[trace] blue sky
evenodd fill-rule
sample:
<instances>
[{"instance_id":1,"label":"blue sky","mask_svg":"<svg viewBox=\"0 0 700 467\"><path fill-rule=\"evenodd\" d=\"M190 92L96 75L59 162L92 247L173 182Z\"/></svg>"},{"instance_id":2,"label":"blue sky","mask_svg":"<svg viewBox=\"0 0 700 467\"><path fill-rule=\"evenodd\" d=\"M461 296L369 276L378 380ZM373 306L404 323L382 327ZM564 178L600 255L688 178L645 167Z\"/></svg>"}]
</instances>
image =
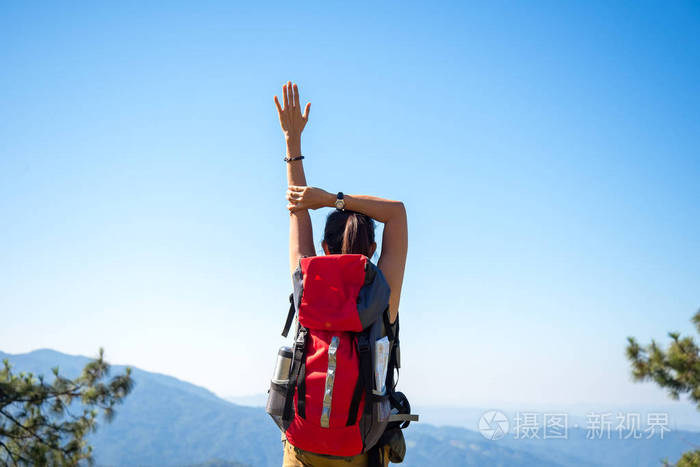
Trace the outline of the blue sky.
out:
<instances>
[{"instance_id":1,"label":"blue sky","mask_svg":"<svg viewBox=\"0 0 700 467\"><path fill-rule=\"evenodd\" d=\"M402 389L420 403L474 406L664 403L667 396L654 385L631 384L623 349L628 335L665 342L666 331L693 332L688 319L700 306L700 9L698 2L442 2L330 3L124 2L117 4L4 2L0 8L0 258L0 349L14 354L44 347L91 356L103 345L109 360L173 375L230 396L265 392L272 370L289 291L283 138L272 98L288 79L299 84L302 102L313 102L302 145L309 183L333 191L403 199L409 215L409 249L401 308L403 355ZM313 212L317 248L326 211Z\"/></svg>"}]
</instances>

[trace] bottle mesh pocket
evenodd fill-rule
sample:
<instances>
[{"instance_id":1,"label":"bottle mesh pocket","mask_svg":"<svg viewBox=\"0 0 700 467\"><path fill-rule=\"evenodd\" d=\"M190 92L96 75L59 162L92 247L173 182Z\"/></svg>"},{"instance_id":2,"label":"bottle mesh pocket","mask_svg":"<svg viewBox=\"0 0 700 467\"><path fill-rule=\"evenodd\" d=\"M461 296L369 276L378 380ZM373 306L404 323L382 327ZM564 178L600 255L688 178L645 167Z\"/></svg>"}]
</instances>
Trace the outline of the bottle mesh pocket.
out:
<instances>
[{"instance_id":1,"label":"bottle mesh pocket","mask_svg":"<svg viewBox=\"0 0 700 467\"><path fill-rule=\"evenodd\" d=\"M279 384L275 382L271 382L266 407L266 412L272 416L282 416L283 414L287 392L288 384Z\"/></svg>"}]
</instances>

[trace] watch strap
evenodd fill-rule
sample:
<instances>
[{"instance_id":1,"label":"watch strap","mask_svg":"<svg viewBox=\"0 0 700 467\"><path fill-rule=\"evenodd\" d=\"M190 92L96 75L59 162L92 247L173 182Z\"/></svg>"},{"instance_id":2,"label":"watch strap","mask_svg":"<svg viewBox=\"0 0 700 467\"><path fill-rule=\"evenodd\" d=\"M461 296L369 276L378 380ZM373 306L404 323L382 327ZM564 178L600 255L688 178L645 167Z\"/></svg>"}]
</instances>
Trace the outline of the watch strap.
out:
<instances>
[{"instance_id":1,"label":"watch strap","mask_svg":"<svg viewBox=\"0 0 700 467\"><path fill-rule=\"evenodd\" d=\"M335 204L336 208L340 210L344 210L345 205L344 200L344 196L342 192L338 192L337 194L337 198Z\"/></svg>"}]
</instances>

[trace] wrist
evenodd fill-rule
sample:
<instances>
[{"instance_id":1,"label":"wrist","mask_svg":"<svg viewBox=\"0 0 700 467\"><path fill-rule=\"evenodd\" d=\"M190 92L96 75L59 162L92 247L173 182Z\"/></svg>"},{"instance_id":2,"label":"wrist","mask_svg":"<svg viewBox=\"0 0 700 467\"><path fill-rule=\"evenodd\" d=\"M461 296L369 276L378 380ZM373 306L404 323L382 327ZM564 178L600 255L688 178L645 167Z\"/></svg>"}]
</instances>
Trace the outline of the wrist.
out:
<instances>
[{"instance_id":1,"label":"wrist","mask_svg":"<svg viewBox=\"0 0 700 467\"><path fill-rule=\"evenodd\" d=\"M287 147L286 156L289 158L297 157L302 155L300 146L289 146Z\"/></svg>"},{"instance_id":2,"label":"wrist","mask_svg":"<svg viewBox=\"0 0 700 467\"><path fill-rule=\"evenodd\" d=\"M285 135L285 140L288 150L290 147L294 149L300 148L301 144L301 135Z\"/></svg>"},{"instance_id":3,"label":"wrist","mask_svg":"<svg viewBox=\"0 0 700 467\"><path fill-rule=\"evenodd\" d=\"M335 207L335 202L337 198L337 195L326 191L324 197L324 207Z\"/></svg>"}]
</instances>

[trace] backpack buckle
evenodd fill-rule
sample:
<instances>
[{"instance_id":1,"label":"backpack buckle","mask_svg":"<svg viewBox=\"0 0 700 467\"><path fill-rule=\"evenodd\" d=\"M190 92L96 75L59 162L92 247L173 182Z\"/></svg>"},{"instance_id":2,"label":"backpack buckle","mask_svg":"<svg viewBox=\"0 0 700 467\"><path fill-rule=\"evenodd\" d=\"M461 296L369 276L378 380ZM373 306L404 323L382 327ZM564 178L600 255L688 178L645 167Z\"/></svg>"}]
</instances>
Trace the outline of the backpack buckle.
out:
<instances>
[{"instance_id":1,"label":"backpack buckle","mask_svg":"<svg viewBox=\"0 0 700 467\"><path fill-rule=\"evenodd\" d=\"M358 337L358 348L361 353L369 352L370 349L369 340L366 335L363 334Z\"/></svg>"},{"instance_id":2,"label":"backpack buckle","mask_svg":"<svg viewBox=\"0 0 700 467\"><path fill-rule=\"evenodd\" d=\"M303 349L305 347L306 339L307 332L305 328L300 328L299 332L297 335L296 344L297 348Z\"/></svg>"}]
</instances>

